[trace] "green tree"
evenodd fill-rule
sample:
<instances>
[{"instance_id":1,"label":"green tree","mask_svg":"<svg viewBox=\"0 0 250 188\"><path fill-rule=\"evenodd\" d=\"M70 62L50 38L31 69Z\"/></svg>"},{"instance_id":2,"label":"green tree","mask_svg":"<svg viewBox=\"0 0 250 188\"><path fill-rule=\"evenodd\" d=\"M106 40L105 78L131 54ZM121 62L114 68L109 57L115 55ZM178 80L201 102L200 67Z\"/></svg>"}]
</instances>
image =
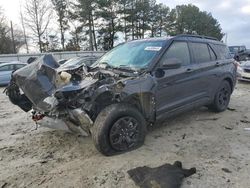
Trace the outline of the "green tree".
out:
<instances>
[{"instance_id":1,"label":"green tree","mask_svg":"<svg viewBox=\"0 0 250 188\"><path fill-rule=\"evenodd\" d=\"M9 34L9 30L10 30L5 23L4 19L2 15L0 15L0 54L5 54L14 52L13 51L13 49L10 35Z\"/></svg>"},{"instance_id":2,"label":"green tree","mask_svg":"<svg viewBox=\"0 0 250 188\"><path fill-rule=\"evenodd\" d=\"M167 30L163 29L166 28L169 24L170 26L170 11L169 7L166 6L162 4L151 3L150 11L150 15L148 20L149 24L150 32L150 36L153 37L162 36L162 33Z\"/></svg>"},{"instance_id":3,"label":"green tree","mask_svg":"<svg viewBox=\"0 0 250 188\"><path fill-rule=\"evenodd\" d=\"M54 11L55 10L58 17L58 19L57 20L59 25L61 38L61 45L63 50L65 50L65 32L68 28L68 18L67 14L68 12L67 7L68 9L67 1L65 0L52 0L52 3L54 7Z\"/></svg>"},{"instance_id":4,"label":"green tree","mask_svg":"<svg viewBox=\"0 0 250 188\"><path fill-rule=\"evenodd\" d=\"M77 3L71 4L73 5L72 9L70 13L71 18L79 20L82 24L83 30L85 33L85 35L88 35L89 46L88 49L89 50L93 51L94 49L97 50L96 35L95 26L95 22L94 24L95 17L96 1L88 0L77 0Z\"/></svg>"},{"instance_id":5,"label":"green tree","mask_svg":"<svg viewBox=\"0 0 250 188\"><path fill-rule=\"evenodd\" d=\"M83 41L87 41L86 35L84 38L82 35L81 35L83 31L82 32L83 28L82 25L78 23L71 22L71 24L72 28L70 32L71 38L66 45L66 50L69 51L80 51L81 47L80 49L81 43ZM89 49L88 47L87 50Z\"/></svg>"},{"instance_id":6,"label":"green tree","mask_svg":"<svg viewBox=\"0 0 250 188\"><path fill-rule=\"evenodd\" d=\"M176 8L172 10L171 15L173 19L174 16L174 27L172 27L171 34L184 34L182 33L188 34L192 34L205 35L215 37L221 40L224 34L222 32L220 25L216 19L212 17L213 16L209 13L200 11L199 8L193 5L189 4L190 5L184 5L176 6ZM167 26L165 30L168 30Z\"/></svg>"},{"instance_id":7,"label":"green tree","mask_svg":"<svg viewBox=\"0 0 250 188\"><path fill-rule=\"evenodd\" d=\"M101 18L99 22L101 23L98 25L99 31L98 30L99 36L99 44L102 44L104 50L108 50L113 48L114 47L114 43L117 38L117 35L116 35L118 31L122 31L121 19L118 17L119 13L119 1L117 0L97 0L98 10L96 13L97 17Z\"/></svg>"}]
</instances>

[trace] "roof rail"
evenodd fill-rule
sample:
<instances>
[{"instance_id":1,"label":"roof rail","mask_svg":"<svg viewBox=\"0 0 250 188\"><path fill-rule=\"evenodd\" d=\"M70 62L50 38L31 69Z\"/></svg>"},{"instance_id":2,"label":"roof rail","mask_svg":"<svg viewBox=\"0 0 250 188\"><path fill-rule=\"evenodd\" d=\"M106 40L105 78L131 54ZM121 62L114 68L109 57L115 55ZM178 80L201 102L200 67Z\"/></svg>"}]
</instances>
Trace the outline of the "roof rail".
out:
<instances>
[{"instance_id":1,"label":"roof rail","mask_svg":"<svg viewBox=\"0 0 250 188\"><path fill-rule=\"evenodd\" d=\"M196 38L207 39L219 41L217 38L213 37L199 35L189 34L180 34L175 37L192 37Z\"/></svg>"}]
</instances>

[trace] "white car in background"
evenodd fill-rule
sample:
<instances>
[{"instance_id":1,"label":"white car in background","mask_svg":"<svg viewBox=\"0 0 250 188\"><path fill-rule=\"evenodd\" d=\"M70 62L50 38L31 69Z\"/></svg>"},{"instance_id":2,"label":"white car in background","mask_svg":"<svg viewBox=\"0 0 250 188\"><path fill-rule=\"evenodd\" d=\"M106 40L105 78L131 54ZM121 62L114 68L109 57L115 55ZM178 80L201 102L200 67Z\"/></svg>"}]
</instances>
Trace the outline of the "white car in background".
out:
<instances>
[{"instance_id":1,"label":"white car in background","mask_svg":"<svg viewBox=\"0 0 250 188\"><path fill-rule=\"evenodd\" d=\"M27 65L28 64L17 61L11 61L13 62L5 63L1 63L0 66L0 86L8 85L10 81L12 72L23 67Z\"/></svg>"},{"instance_id":2,"label":"white car in background","mask_svg":"<svg viewBox=\"0 0 250 188\"><path fill-rule=\"evenodd\" d=\"M246 62L241 62L239 65L237 70L238 74L238 80L247 81L249 81L250 83L250 61L244 61Z\"/></svg>"}]
</instances>

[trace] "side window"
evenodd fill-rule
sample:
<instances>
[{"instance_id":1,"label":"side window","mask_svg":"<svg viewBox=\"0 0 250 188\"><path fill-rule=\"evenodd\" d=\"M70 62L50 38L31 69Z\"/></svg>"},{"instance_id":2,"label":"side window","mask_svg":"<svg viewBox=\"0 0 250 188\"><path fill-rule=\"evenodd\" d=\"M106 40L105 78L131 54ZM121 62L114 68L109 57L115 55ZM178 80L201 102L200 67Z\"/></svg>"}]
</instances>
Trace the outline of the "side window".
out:
<instances>
[{"instance_id":1,"label":"side window","mask_svg":"<svg viewBox=\"0 0 250 188\"><path fill-rule=\"evenodd\" d=\"M21 64L16 64L15 67L16 70L21 68L25 66Z\"/></svg>"},{"instance_id":2,"label":"side window","mask_svg":"<svg viewBox=\"0 0 250 188\"><path fill-rule=\"evenodd\" d=\"M11 69L10 65L7 65L0 67L0 71L10 71L11 70L10 67Z\"/></svg>"},{"instance_id":3,"label":"side window","mask_svg":"<svg viewBox=\"0 0 250 188\"><path fill-rule=\"evenodd\" d=\"M218 54L218 58L216 58L222 60L227 59L231 59L230 51L229 50L227 46L222 44L222 45L215 44L213 45L215 49L217 54Z\"/></svg>"},{"instance_id":4,"label":"side window","mask_svg":"<svg viewBox=\"0 0 250 188\"><path fill-rule=\"evenodd\" d=\"M192 43L190 44L194 54L195 61L198 63L202 63L211 61L210 59L210 55L208 45L205 43Z\"/></svg>"},{"instance_id":5,"label":"side window","mask_svg":"<svg viewBox=\"0 0 250 188\"><path fill-rule=\"evenodd\" d=\"M213 60L214 62L217 58L214 52L211 48L212 47L208 46L209 48L209 50L212 62Z\"/></svg>"},{"instance_id":6,"label":"side window","mask_svg":"<svg viewBox=\"0 0 250 188\"><path fill-rule=\"evenodd\" d=\"M178 60L182 65L186 65L190 64L190 56L188 46L186 42L173 42L165 54L164 53L162 60L161 58L161 63L164 59L164 61L167 61L167 59L173 59L173 58Z\"/></svg>"}]
</instances>

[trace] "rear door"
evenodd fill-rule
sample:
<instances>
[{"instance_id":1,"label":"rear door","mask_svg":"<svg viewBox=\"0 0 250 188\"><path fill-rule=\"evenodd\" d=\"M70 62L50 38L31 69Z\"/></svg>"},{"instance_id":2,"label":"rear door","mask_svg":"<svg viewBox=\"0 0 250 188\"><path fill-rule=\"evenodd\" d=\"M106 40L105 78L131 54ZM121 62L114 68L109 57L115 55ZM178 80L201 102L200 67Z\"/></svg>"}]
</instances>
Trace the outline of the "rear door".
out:
<instances>
[{"instance_id":1,"label":"rear door","mask_svg":"<svg viewBox=\"0 0 250 188\"><path fill-rule=\"evenodd\" d=\"M216 69L220 66L220 62L218 62L218 59L214 51L208 43L196 42L190 42L190 46L196 66L195 71L195 77L199 78L199 85L198 92L203 94L203 97L209 99L207 100L211 100L212 95L214 91L213 90L215 87L218 73Z\"/></svg>"},{"instance_id":2,"label":"rear door","mask_svg":"<svg viewBox=\"0 0 250 188\"><path fill-rule=\"evenodd\" d=\"M223 44L211 44L212 50L213 48L216 53L217 57L215 64L216 69L214 70L217 78L217 84L218 82L217 88L219 85L221 80L228 76L231 77L234 83L236 82L236 67L232 64L234 63L234 59L230 56L230 54L229 50L227 46ZM219 83L218 81L219 79Z\"/></svg>"},{"instance_id":3,"label":"rear door","mask_svg":"<svg viewBox=\"0 0 250 188\"><path fill-rule=\"evenodd\" d=\"M12 71L14 70L14 65L12 64L7 64L9 65L4 65L0 67L0 84L8 84L11 78Z\"/></svg>"},{"instance_id":4,"label":"rear door","mask_svg":"<svg viewBox=\"0 0 250 188\"><path fill-rule=\"evenodd\" d=\"M161 59L158 66L161 70L161 65L164 59L165 60L174 58L179 60L182 64L181 68L165 70L162 68L164 72L164 76L160 77L161 78L156 78L157 82L156 100L157 118L159 120L162 116L166 117L165 112L170 114L183 109L187 107L191 107L195 102L200 100L204 94L200 92L200 78L196 74L195 70L196 66L193 61L190 51L188 43L185 41L174 41L166 52Z\"/></svg>"}]
</instances>

